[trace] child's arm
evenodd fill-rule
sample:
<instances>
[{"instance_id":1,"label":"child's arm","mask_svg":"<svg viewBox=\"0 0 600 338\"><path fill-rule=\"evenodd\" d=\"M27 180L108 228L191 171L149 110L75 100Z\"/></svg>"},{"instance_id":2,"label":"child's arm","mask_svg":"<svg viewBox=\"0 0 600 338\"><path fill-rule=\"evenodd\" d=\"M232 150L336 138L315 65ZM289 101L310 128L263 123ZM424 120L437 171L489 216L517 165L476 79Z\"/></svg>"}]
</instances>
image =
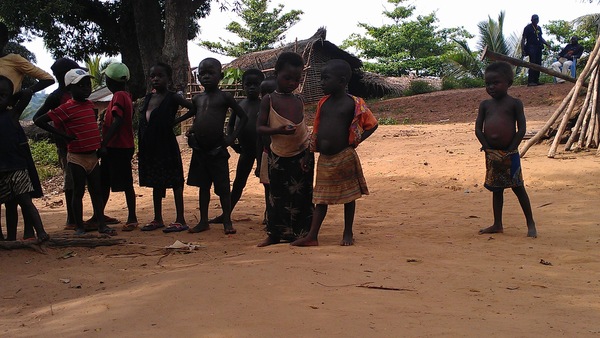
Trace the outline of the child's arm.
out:
<instances>
[{"instance_id":1,"label":"child's arm","mask_svg":"<svg viewBox=\"0 0 600 338\"><path fill-rule=\"evenodd\" d=\"M57 108L60 104L60 99L58 95L50 94L46 99L40 108L37 110L32 119L34 120L48 112L50 110Z\"/></svg>"},{"instance_id":2,"label":"child's arm","mask_svg":"<svg viewBox=\"0 0 600 338\"><path fill-rule=\"evenodd\" d=\"M34 120L35 125L41 128L42 129L59 136L63 138L68 142L69 142L76 139L76 137L71 135L68 135L62 132L49 124L52 120L48 114L46 113L39 117Z\"/></svg>"},{"instance_id":3,"label":"child's arm","mask_svg":"<svg viewBox=\"0 0 600 338\"><path fill-rule=\"evenodd\" d=\"M361 136L361 142L363 141L373 134L378 127L378 125L376 125L370 129L368 129L364 130Z\"/></svg>"},{"instance_id":4,"label":"child's arm","mask_svg":"<svg viewBox=\"0 0 600 338\"><path fill-rule=\"evenodd\" d=\"M110 126L107 131L106 135L103 135L103 139L102 141L101 148L105 148L109 142L116 134L121 126L123 122L123 118L117 114L113 114L112 116L113 118L112 122Z\"/></svg>"},{"instance_id":5,"label":"child's arm","mask_svg":"<svg viewBox=\"0 0 600 338\"><path fill-rule=\"evenodd\" d=\"M481 102L479 107L478 114L475 125L475 132L476 136L482 146L480 150L484 150L490 148L483 131L483 127L485 116L485 108L484 104L485 100Z\"/></svg>"},{"instance_id":6,"label":"child's arm","mask_svg":"<svg viewBox=\"0 0 600 338\"><path fill-rule=\"evenodd\" d=\"M263 135L270 135L279 134L290 135L295 132L296 128L292 126L283 126L276 128L269 127L268 123L268 119L270 108L270 95L266 95L261 101L259 113L257 120L257 133Z\"/></svg>"},{"instance_id":7,"label":"child's arm","mask_svg":"<svg viewBox=\"0 0 600 338\"><path fill-rule=\"evenodd\" d=\"M178 118L176 118L174 122L174 126L194 116L196 112L194 103L187 100L182 97L183 96L178 95L174 95L175 100L178 105L184 107L188 109L188 112Z\"/></svg>"},{"instance_id":8,"label":"child's arm","mask_svg":"<svg viewBox=\"0 0 600 338\"><path fill-rule=\"evenodd\" d=\"M228 126L228 134L226 138L226 144L231 147L240 132L245 126L248 121L248 117L244 110L240 106L230 94L226 94L226 98L228 106L232 109L232 113L229 119L230 122ZM236 118L240 119L239 123L235 123Z\"/></svg>"},{"instance_id":9,"label":"child's arm","mask_svg":"<svg viewBox=\"0 0 600 338\"><path fill-rule=\"evenodd\" d=\"M517 127L517 131L512 140L508 148L509 151L517 150L520 143L525 135L526 131L526 119L524 113L523 105L521 101L515 98L515 116Z\"/></svg>"},{"instance_id":10,"label":"child's arm","mask_svg":"<svg viewBox=\"0 0 600 338\"><path fill-rule=\"evenodd\" d=\"M11 112L16 120L18 120L25 109L31 100L33 93L30 89L25 89L20 91L17 94L13 95L13 99L14 99L18 100L16 104L12 108Z\"/></svg>"}]
</instances>

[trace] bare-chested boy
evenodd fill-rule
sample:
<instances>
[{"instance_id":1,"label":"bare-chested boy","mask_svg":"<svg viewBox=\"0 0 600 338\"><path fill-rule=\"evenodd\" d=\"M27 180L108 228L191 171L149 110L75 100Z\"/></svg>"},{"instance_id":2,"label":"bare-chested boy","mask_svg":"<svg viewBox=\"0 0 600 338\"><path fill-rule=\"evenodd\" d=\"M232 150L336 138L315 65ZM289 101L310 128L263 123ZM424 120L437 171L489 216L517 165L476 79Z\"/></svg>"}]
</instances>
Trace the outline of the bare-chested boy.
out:
<instances>
[{"instance_id":1,"label":"bare-chested boy","mask_svg":"<svg viewBox=\"0 0 600 338\"><path fill-rule=\"evenodd\" d=\"M199 186L199 199L200 219L199 224L188 230L193 233L201 232L209 229L208 216L208 208L210 200L210 187L214 183L215 193L219 196L223 214L222 220L225 234L232 234L236 233L231 221L231 201L228 159L229 155L227 147L232 145L235 139L248 120L247 116L244 111L237 103L231 94L219 90L219 83L223 77L221 62L213 58L206 58L200 62L198 69L198 77L205 91L192 98L196 110L189 112L177 119L176 124L190 117L195 116L192 127L188 133L188 142L193 149L188 176L187 185ZM225 137L223 129L229 107L232 111L231 120L239 116L239 121L234 131Z\"/></svg>"},{"instance_id":2,"label":"bare-chested boy","mask_svg":"<svg viewBox=\"0 0 600 338\"><path fill-rule=\"evenodd\" d=\"M514 76L511 66L505 62L496 62L489 65L485 71L486 92L493 98L481 102L475 126L475 133L485 152L486 160L486 170L485 187L493 193L493 205L494 223L489 227L479 230L480 234L503 233L502 214L504 189L511 188L517 197L526 218L528 232L527 237L538 237L533 217L529 198L526 192L523 181L518 146L526 133L526 122L522 102L518 99L514 98L507 94L508 88L512 85Z\"/></svg>"},{"instance_id":3,"label":"bare-chested boy","mask_svg":"<svg viewBox=\"0 0 600 338\"><path fill-rule=\"evenodd\" d=\"M240 131L238 138L239 143L231 147L239 154L236 170L236 173L231 192L231 206L232 212L237 203L240 199L257 156L257 141L256 122L261 102L260 95L260 86L265 77L261 70L255 69L249 69L242 74L242 85L246 95L244 99L239 102L239 106L243 109L248 117L248 121ZM238 118L230 118L227 128L229 135L233 134L236 125L242 121ZM209 223L223 223L223 215L218 216L209 220Z\"/></svg>"},{"instance_id":4,"label":"bare-chested boy","mask_svg":"<svg viewBox=\"0 0 600 338\"><path fill-rule=\"evenodd\" d=\"M338 59L329 60L321 72L321 86L326 96L318 103L310 145L311 150L320 152L317 168L316 181L313 193L313 201L316 205L309 233L306 237L294 241L291 245L300 246L318 246L318 233L326 215L329 204L344 204L344 221L345 225L341 245L345 246L352 245L354 241L352 229L355 211L355 200L368 193L367 187L358 156L355 150L358 144L370 136L377 128L377 121L362 99L346 93L346 87L352 75L351 67L346 61Z\"/></svg>"}]
</instances>

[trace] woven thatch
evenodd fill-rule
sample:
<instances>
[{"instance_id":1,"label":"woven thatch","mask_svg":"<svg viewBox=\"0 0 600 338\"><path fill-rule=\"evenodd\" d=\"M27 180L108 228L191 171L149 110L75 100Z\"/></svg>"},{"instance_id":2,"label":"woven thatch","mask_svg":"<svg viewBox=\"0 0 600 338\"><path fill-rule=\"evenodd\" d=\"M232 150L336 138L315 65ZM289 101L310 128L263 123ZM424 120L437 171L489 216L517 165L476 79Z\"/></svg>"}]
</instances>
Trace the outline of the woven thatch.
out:
<instances>
[{"instance_id":1,"label":"woven thatch","mask_svg":"<svg viewBox=\"0 0 600 338\"><path fill-rule=\"evenodd\" d=\"M374 74L370 75L361 71L362 61L353 55L339 48L334 44L326 40L326 28L319 28L315 34L307 39L294 42L279 48L246 54L234 60L225 67L228 68L238 68L245 70L252 68L262 69L266 76L272 75L277 58L281 53L290 51L298 53L304 58L305 66L303 77L298 91L304 98L306 102L314 102L323 96L320 84L320 70L329 59L342 59L348 62L353 70L353 75L348 86L348 91L355 95L363 97L378 97L388 94L399 92L395 86Z\"/></svg>"}]
</instances>

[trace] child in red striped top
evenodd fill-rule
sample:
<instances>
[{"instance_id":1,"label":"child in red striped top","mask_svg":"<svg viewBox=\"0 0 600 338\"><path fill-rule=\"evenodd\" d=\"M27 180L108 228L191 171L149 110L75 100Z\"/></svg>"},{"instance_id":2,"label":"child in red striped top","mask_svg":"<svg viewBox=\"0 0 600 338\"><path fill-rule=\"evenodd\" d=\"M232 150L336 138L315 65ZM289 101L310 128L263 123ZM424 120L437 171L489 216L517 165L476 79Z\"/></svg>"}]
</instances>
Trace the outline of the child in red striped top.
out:
<instances>
[{"instance_id":1,"label":"child in red striped top","mask_svg":"<svg viewBox=\"0 0 600 338\"><path fill-rule=\"evenodd\" d=\"M86 234L83 219L83 205L82 200L85 190L86 180L88 183L88 187L94 211L93 219L98 220L98 232L116 236L116 231L105 224L104 219L104 206L102 195L100 169L96 152L101 147L101 139L92 102L87 99L91 92L91 82L89 73L81 69L74 69L67 72L65 76L65 83L67 90L72 94L72 99L36 119L35 124L41 128L64 138L68 142L67 149L67 160L69 168L72 172L74 184L72 204L76 223L76 235ZM49 122L64 126L66 133L51 126Z\"/></svg>"}]
</instances>

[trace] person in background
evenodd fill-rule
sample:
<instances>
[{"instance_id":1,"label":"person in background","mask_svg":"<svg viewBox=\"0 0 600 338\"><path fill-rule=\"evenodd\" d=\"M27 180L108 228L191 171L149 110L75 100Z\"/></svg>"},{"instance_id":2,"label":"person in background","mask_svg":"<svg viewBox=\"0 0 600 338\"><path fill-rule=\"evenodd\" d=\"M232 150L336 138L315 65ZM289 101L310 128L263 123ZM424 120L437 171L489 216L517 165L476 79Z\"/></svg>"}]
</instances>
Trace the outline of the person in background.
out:
<instances>
[{"instance_id":1,"label":"person in background","mask_svg":"<svg viewBox=\"0 0 600 338\"><path fill-rule=\"evenodd\" d=\"M529 62L539 65L542 63L542 56L543 46L545 45L550 49L550 45L542 38L542 28L538 25L539 21L539 16L535 13L531 18L531 23L524 28L522 36L522 50L523 56L529 56ZM528 72L528 86L535 86L540 85L539 79L540 75L540 71L529 69Z\"/></svg>"},{"instance_id":2,"label":"person in background","mask_svg":"<svg viewBox=\"0 0 600 338\"><path fill-rule=\"evenodd\" d=\"M566 75L571 76L571 67L574 61L582 56L584 50L583 46L578 43L579 39L576 35L570 38L570 43L565 46L559 53L558 60L554 62L551 66L552 69L557 72L561 72ZM560 78L556 78L556 83L563 83L566 81Z\"/></svg>"}]
</instances>

